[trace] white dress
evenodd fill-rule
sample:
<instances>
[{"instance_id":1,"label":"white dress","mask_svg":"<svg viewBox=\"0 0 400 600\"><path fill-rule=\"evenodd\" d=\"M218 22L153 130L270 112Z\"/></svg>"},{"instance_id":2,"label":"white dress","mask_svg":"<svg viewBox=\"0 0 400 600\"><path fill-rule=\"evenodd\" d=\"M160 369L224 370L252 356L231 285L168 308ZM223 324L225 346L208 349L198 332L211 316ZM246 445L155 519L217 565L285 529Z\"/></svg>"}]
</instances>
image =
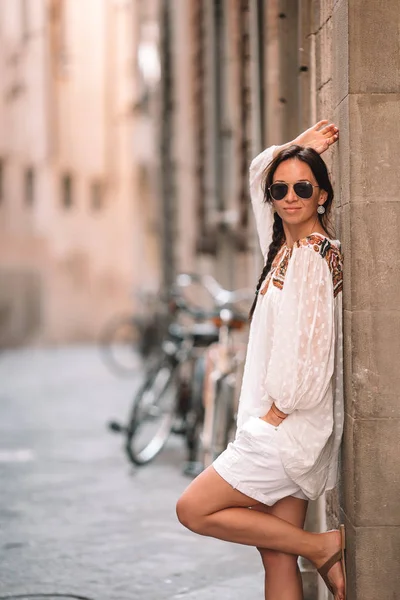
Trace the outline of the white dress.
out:
<instances>
[{"instance_id":1,"label":"white dress","mask_svg":"<svg viewBox=\"0 0 400 600\"><path fill-rule=\"evenodd\" d=\"M337 480L339 450L343 428L342 272L342 258L339 241L329 239L318 233L311 233L308 237L297 241L291 249L284 243L276 256L269 274L261 287L251 325L239 406L236 438L213 464L218 473L232 485L247 495L266 504L272 504L287 494L315 499L325 491L334 487ZM271 160L275 147L270 147L254 159L250 168L250 190L262 252L265 260L272 237L273 214L271 205L263 202L262 178L265 168ZM272 403L289 416L276 428L258 418L269 410Z\"/></svg>"}]
</instances>

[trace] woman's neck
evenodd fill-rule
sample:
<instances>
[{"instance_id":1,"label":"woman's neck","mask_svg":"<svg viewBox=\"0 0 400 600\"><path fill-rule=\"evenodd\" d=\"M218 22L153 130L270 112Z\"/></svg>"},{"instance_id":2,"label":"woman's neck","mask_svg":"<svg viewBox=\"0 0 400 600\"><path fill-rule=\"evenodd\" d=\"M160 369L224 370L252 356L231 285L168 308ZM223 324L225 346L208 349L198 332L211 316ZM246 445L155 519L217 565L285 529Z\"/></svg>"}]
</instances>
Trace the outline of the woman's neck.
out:
<instances>
[{"instance_id":1,"label":"woman's neck","mask_svg":"<svg viewBox=\"0 0 400 600\"><path fill-rule=\"evenodd\" d=\"M319 233L325 236L327 235L318 218L312 223L308 222L294 225L290 224L283 223L283 227L287 246L291 248L295 242L308 236L313 233Z\"/></svg>"}]
</instances>

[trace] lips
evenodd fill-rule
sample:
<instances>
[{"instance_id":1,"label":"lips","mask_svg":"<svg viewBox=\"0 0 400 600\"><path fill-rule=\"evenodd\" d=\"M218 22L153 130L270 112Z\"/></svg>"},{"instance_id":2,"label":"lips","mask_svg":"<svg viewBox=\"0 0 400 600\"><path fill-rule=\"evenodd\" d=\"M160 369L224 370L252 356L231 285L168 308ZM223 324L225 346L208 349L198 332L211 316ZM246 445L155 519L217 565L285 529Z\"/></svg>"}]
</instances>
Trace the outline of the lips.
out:
<instances>
[{"instance_id":1,"label":"lips","mask_svg":"<svg viewBox=\"0 0 400 600\"><path fill-rule=\"evenodd\" d=\"M300 208L293 208L293 207L291 208L287 207L289 208L284 208L285 211L290 212L294 212L302 209Z\"/></svg>"}]
</instances>

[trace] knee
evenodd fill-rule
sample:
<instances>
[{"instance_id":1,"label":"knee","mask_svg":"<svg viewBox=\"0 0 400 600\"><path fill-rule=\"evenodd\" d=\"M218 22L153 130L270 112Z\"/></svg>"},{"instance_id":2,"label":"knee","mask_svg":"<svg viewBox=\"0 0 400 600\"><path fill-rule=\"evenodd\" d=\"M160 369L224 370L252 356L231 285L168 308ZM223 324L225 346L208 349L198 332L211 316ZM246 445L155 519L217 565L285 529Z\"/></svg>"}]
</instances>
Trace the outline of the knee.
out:
<instances>
[{"instance_id":1,"label":"knee","mask_svg":"<svg viewBox=\"0 0 400 600\"><path fill-rule=\"evenodd\" d=\"M183 494L179 499L176 506L176 511L177 517L181 524L190 530L196 533L201 533L203 529L203 525L204 519L196 504L189 495Z\"/></svg>"},{"instance_id":2,"label":"knee","mask_svg":"<svg viewBox=\"0 0 400 600\"><path fill-rule=\"evenodd\" d=\"M266 549L258 548L260 553L267 578L273 576L287 576L294 575L298 572L297 556Z\"/></svg>"}]
</instances>

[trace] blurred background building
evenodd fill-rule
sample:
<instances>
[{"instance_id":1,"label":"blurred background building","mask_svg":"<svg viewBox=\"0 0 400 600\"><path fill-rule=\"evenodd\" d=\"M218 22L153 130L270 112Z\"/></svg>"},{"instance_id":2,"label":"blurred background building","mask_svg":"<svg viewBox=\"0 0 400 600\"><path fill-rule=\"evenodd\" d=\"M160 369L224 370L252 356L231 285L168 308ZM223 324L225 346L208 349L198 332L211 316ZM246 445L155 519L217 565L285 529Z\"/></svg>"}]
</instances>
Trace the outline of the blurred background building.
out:
<instances>
[{"instance_id":1,"label":"blurred background building","mask_svg":"<svg viewBox=\"0 0 400 600\"><path fill-rule=\"evenodd\" d=\"M139 241L142 222L141 210L136 214L134 201L136 172L133 166L133 108L135 95L133 3L89 0L84 3L73 1L4 1L0 2L0 181L1 185L0 290L1 337L3 345L40 341L48 343L95 339L105 319L117 311L131 309L131 292L146 279L138 274Z\"/></svg>"},{"instance_id":2,"label":"blurred background building","mask_svg":"<svg viewBox=\"0 0 400 600\"><path fill-rule=\"evenodd\" d=\"M47 343L95 340L105 321L118 312L139 309L133 292L169 284L179 270L212 272L226 287L254 286L262 265L249 204L248 169L251 158L268 144L286 142L320 118L332 119L340 128L340 142L326 158L334 181L336 234L342 239L346 265L344 301L346 416L341 488L316 506L317 527L334 524L340 519L347 524L349 544L349 599L397 598L400 551L400 481L396 451L400 431L399 320L398 306L400 255L398 183L400 123L399 14L398 0L121 0L0 0L0 331L3 344Z\"/></svg>"},{"instance_id":3,"label":"blurred background building","mask_svg":"<svg viewBox=\"0 0 400 600\"><path fill-rule=\"evenodd\" d=\"M183 269L212 271L227 286L254 285L261 265L249 204L248 168L251 158L267 143L287 140L316 118L317 73L310 4L238 1L86 0L84 6L76 0L2 0L0 42L0 182L1 186L0 323L2 344L70 342L95 339L104 323L112 315L135 307L135 292L170 283L176 272Z\"/></svg>"}]
</instances>

